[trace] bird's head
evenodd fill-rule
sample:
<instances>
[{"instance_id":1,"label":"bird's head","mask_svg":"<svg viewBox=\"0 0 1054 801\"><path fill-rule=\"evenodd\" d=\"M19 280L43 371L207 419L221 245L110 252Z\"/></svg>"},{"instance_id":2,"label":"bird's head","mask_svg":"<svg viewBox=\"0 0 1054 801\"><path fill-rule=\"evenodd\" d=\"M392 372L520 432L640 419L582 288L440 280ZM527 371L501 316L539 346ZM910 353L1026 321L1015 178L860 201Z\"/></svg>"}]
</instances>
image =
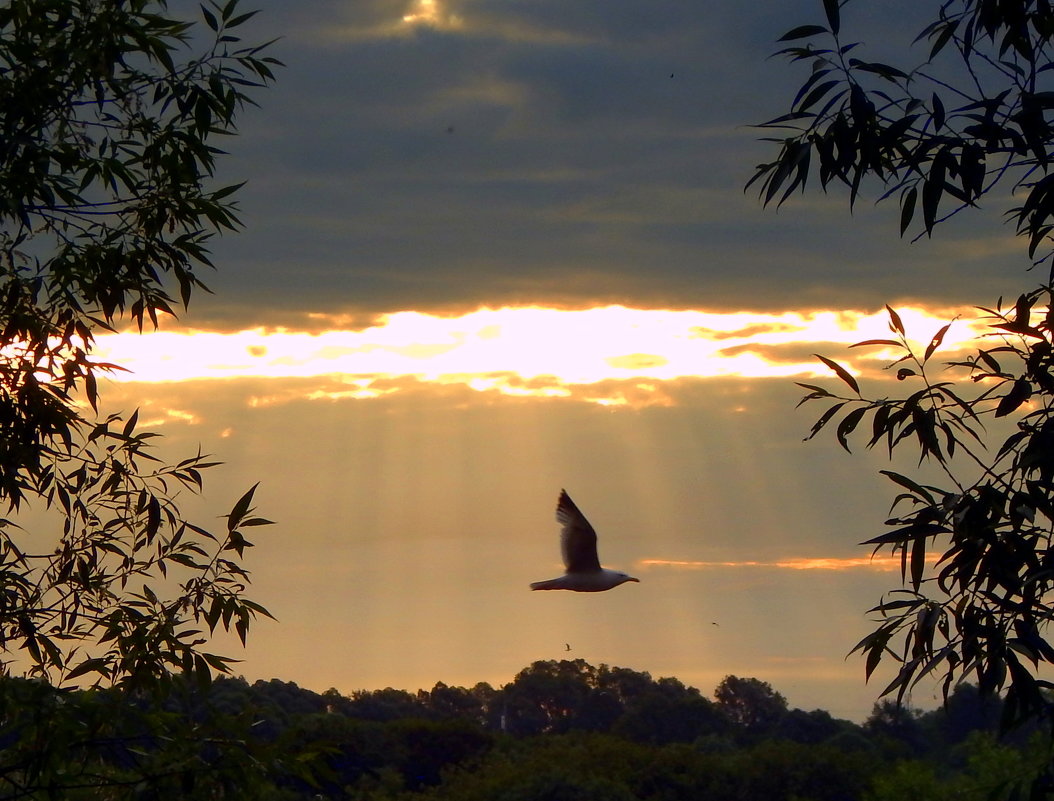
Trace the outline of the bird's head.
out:
<instances>
[{"instance_id":1,"label":"bird's head","mask_svg":"<svg viewBox=\"0 0 1054 801\"><path fill-rule=\"evenodd\" d=\"M617 578L619 579L619 583L634 582L639 583L639 579L622 572L617 572Z\"/></svg>"}]
</instances>

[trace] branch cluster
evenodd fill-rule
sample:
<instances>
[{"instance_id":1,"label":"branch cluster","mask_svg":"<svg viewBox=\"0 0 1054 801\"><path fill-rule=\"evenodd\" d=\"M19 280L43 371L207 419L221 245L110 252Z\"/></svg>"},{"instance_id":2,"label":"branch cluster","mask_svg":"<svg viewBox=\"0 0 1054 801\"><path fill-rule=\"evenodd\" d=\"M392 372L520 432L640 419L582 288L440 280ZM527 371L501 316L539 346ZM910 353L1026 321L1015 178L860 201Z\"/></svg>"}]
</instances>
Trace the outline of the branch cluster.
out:
<instances>
[{"instance_id":1,"label":"branch cluster","mask_svg":"<svg viewBox=\"0 0 1054 801\"><path fill-rule=\"evenodd\" d=\"M53 530L24 531L12 520L0 520L0 656L3 673L21 670L57 682L92 682L142 688L180 670L206 681L232 661L201 649L216 628L235 630L244 641L250 621L267 610L244 597L249 575L242 564L246 528L269 522L252 514L253 487L229 511L226 530L214 532L192 523L181 510L181 493L200 491L203 471L216 464L201 454L168 465L151 451L153 433L140 431L138 416L99 415L99 376L121 368L91 357L94 335L129 318L140 327L188 303L208 262L209 238L239 226L233 195L240 185L212 186L221 138L232 135L252 92L271 82L277 61L261 53L267 45L244 45L238 29L256 13L240 11L237 0L203 4L200 24L173 18L161 0L13 0L0 6L0 504L11 515L29 506L58 522Z\"/></svg>"},{"instance_id":2,"label":"branch cluster","mask_svg":"<svg viewBox=\"0 0 1054 801\"><path fill-rule=\"evenodd\" d=\"M1008 724L1047 710L1045 691L1054 687L1040 676L1042 664L1054 663L1054 650L1045 631L1054 611L1049 598L1054 591L1054 295L1054 288L1046 287L1023 296L1009 309L981 309L991 318L992 345L940 368L933 359L949 326L940 329L921 354L912 349L896 311L889 309L892 339L870 340L855 345L898 349L901 355L886 367L912 391L902 397L865 397L856 378L831 359L824 359L852 391L842 395L809 383L803 401L834 401L814 424L809 439L831 423L840 444L848 451L851 436L865 435L867 447L884 446L890 456L906 447L946 478L940 485L924 483L894 470L881 471L898 487L887 531L866 541L877 553L888 550L900 559L904 588L892 592L870 611L878 615L877 627L854 648L865 655L868 677L885 657L892 657L901 667L884 692L903 697L920 679L935 675L943 678L945 696L960 680L973 679L984 693L1006 690L1005 712ZM994 438L1000 443L992 454L985 445ZM1040 301L1044 307L1036 320L1032 311Z\"/></svg>"},{"instance_id":3,"label":"branch cluster","mask_svg":"<svg viewBox=\"0 0 1054 801\"><path fill-rule=\"evenodd\" d=\"M757 182L764 202L781 204L797 189L803 190L814 170L822 189L835 182L849 187L851 205L855 202L867 177L882 184L881 199L897 196L902 235L921 220L921 235L930 235L936 225L970 206L1006 178L1024 202L1006 211L1019 233L1029 239L1029 255L1039 263L1052 255L1039 249L1054 229L1054 175L1050 174L1054 136L1054 88L1050 83L1054 11L1045 0L951 0L940 5L938 18L922 30L914 42L928 45L926 61L909 70L856 57L862 43L842 41L840 2L825 0L826 25L802 25L786 33L780 41L796 42L778 52L793 62L807 62L811 69L787 112L761 125L787 134L769 140L780 146L775 160L758 165L748 186Z\"/></svg>"}]
</instances>

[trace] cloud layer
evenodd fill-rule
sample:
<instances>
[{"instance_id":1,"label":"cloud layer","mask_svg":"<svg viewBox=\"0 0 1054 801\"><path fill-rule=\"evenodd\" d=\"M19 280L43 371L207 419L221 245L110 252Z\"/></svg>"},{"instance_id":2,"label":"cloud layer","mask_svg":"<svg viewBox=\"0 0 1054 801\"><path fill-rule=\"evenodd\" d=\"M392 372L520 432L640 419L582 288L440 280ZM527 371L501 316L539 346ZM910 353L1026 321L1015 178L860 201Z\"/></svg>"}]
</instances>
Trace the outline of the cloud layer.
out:
<instances>
[{"instance_id":1,"label":"cloud layer","mask_svg":"<svg viewBox=\"0 0 1054 801\"><path fill-rule=\"evenodd\" d=\"M765 7L722 2L532 2L380 0L342 4L267 2L255 24L263 36L277 28L286 34L274 50L289 66L246 118L226 168L229 177L250 179L241 199L248 231L217 243L217 298L202 298L192 319L247 327L264 318L294 322L305 309L366 314L404 310L466 310L485 305L541 304L580 307L614 303L654 308L767 309L866 307L913 299L985 303L1014 292L1020 247L1002 228L949 231L939 242L910 245L897 240L893 207L872 210L865 199L851 218L840 193L795 200L777 214L741 191L754 165L773 153L750 125L783 112L803 76L767 57L783 30L818 16L819 8L804 0Z\"/></svg>"},{"instance_id":2,"label":"cloud layer","mask_svg":"<svg viewBox=\"0 0 1054 801\"><path fill-rule=\"evenodd\" d=\"M467 387L478 392L524 397L577 399L605 405L674 404L669 384L686 379L828 377L832 374L813 354L823 350L842 360L852 373L875 372L902 355L895 347L846 350L844 345L890 337L887 315L842 311L708 313L690 310L652 310L610 306L575 311L534 307L483 309L460 315L438 315L407 311L380 316L372 325L356 330L332 326L345 318L315 315L322 328L313 332L258 328L229 333L199 331L139 333L135 331L98 337L97 358L124 368L112 374L113 380L158 383L211 379L303 379L277 385L257 401L276 404L297 397L334 400L375 398L425 385ZM951 314L904 308L900 312L919 352ZM945 335L943 357L976 343L978 325L958 320Z\"/></svg>"}]
</instances>

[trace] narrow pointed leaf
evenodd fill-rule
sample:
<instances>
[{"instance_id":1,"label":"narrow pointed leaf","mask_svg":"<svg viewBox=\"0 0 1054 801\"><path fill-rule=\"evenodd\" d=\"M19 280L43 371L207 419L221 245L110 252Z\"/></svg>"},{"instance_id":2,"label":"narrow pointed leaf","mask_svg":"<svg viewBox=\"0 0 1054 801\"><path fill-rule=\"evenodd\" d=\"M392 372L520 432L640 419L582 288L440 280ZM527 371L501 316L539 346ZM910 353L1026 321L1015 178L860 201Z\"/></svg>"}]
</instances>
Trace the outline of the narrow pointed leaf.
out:
<instances>
[{"instance_id":1,"label":"narrow pointed leaf","mask_svg":"<svg viewBox=\"0 0 1054 801\"><path fill-rule=\"evenodd\" d=\"M805 38L819 34L828 33L827 29L821 26L815 25L803 25L790 30L777 40L781 42Z\"/></svg>"},{"instance_id":2,"label":"narrow pointed leaf","mask_svg":"<svg viewBox=\"0 0 1054 801\"><path fill-rule=\"evenodd\" d=\"M926 349L923 361L927 361L933 353L940 345L946 333L950 327L951 323L949 323L942 327L934 336Z\"/></svg>"},{"instance_id":3,"label":"narrow pointed leaf","mask_svg":"<svg viewBox=\"0 0 1054 801\"><path fill-rule=\"evenodd\" d=\"M827 19L830 26L831 33L836 36L839 34L840 24L839 0L824 0L824 7Z\"/></svg>"},{"instance_id":4,"label":"narrow pointed leaf","mask_svg":"<svg viewBox=\"0 0 1054 801\"><path fill-rule=\"evenodd\" d=\"M918 193L917 187L912 187L905 192L902 198L901 205L900 232L902 236L909 227L914 216Z\"/></svg>"},{"instance_id":5,"label":"narrow pointed leaf","mask_svg":"<svg viewBox=\"0 0 1054 801\"><path fill-rule=\"evenodd\" d=\"M855 378L842 366L830 359L819 354L812 354L832 370L848 385L859 395L859 387Z\"/></svg>"},{"instance_id":6,"label":"narrow pointed leaf","mask_svg":"<svg viewBox=\"0 0 1054 801\"><path fill-rule=\"evenodd\" d=\"M887 304L885 307L890 317L890 324L893 330L898 333L904 334L905 330L899 314L891 307Z\"/></svg>"}]
</instances>

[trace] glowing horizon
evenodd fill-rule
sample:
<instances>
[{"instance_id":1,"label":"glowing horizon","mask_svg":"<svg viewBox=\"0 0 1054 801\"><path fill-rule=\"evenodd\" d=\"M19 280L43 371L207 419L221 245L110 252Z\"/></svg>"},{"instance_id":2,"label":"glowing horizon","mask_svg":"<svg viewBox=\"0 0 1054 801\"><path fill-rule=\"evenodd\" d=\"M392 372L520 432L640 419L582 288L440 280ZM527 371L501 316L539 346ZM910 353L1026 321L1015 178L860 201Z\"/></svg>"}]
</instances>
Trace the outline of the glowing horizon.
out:
<instances>
[{"instance_id":1,"label":"glowing horizon","mask_svg":"<svg viewBox=\"0 0 1054 801\"><path fill-rule=\"evenodd\" d=\"M154 383L237 378L286 379L330 379L328 387L315 389L309 397L364 399L398 392L400 380L459 386L511 396L562 397L609 382L630 386L637 397L657 394L661 383L692 378L827 378L832 374L811 354L816 349L842 362L855 375L891 359L891 348L873 347L831 353L831 345L848 345L865 339L891 339L886 312L816 310L773 313L635 309L619 306L564 310L529 306L478 310L453 316L404 311L383 315L371 326L359 329L341 328L339 318L317 317L335 327L317 332L256 328L233 332L199 331L125 332L97 337L94 356L127 369L112 375L112 381ZM921 348L953 315L945 311L908 308L899 311L907 329ZM982 329L975 321L958 320L945 337L944 349L950 353L972 344ZM625 395L602 392L583 399L602 404L627 404Z\"/></svg>"}]
</instances>

